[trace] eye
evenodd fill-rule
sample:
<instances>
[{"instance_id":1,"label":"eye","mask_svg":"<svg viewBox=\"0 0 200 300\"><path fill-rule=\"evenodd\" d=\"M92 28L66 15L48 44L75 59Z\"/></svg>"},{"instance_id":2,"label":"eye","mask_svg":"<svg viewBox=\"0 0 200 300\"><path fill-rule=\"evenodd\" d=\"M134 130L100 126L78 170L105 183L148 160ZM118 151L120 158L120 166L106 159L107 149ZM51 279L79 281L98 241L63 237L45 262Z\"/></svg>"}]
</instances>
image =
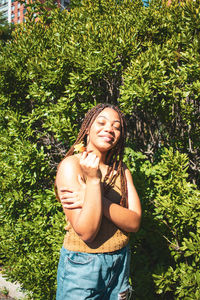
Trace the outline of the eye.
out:
<instances>
[{"instance_id":1,"label":"eye","mask_svg":"<svg viewBox=\"0 0 200 300\"><path fill-rule=\"evenodd\" d=\"M102 120L98 120L97 123L100 125L104 125L105 123L106 122Z\"/></svg>"},{"instance_id":2,"label":"eye","mask_svg":"<svg viewBox=\"0 0 200 300\"><path fill-rule=\"evenodd\" d=\"M114 124L113 126L115 129L120 131L121 127L120 124L116 123L118 124Z\"/></svg>"}]
</instances>

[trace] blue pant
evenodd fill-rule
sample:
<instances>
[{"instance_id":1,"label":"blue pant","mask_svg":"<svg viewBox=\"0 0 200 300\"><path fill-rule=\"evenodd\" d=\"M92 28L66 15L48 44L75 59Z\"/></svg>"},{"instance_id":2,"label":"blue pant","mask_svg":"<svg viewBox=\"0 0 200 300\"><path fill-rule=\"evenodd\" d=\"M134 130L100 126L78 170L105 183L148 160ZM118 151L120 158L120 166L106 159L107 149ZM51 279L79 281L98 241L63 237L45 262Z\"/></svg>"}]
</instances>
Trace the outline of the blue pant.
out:
<instances>
[{"instance_id":1,"label":"blue pant","mask_svg":"<svg viewBox=\"0 0 200 300\"><path fill-rule=\"evenodd\" d=\"M57 289L56 300L75 300L73 299L82 300L88 299L97 300L109 300L128 299L130 290L129 279L130 255L129 247L127 246L120 250L109 253L96 253L94 254L70 251L62 247L58 268L57 279ZM126 292L124 297L119 296L122 292Z\"/></svg>"}]
</instances>

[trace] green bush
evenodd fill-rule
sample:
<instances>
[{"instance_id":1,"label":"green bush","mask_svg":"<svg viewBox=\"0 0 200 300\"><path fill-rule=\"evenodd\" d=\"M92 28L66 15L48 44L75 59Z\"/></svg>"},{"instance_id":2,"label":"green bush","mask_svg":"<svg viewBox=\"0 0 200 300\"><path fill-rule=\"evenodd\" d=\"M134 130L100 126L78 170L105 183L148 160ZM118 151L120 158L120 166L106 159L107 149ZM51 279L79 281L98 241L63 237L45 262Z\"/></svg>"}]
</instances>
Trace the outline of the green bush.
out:
<instances>
[{"instance_id":1,"label":"green bush","mask_svg":"<svg viewBox=\"0 0 200 300\"><path fill-rule=\"evenodd\" d=\"M0 222L1 248L0 246L1 259L6 271L7 276L12 280L17 280L21 283L22 287L33 294L34 299L53 299L55 294L55 279L59 252L62 242L64 231L64 220L62 211L60 205L56 202L52 188L49 184L52 173L48 161L48 157L44 152L44 148L32 143L24 138L22 134L23 130L18 131L19 121L15 116L10 114L8 130L2 129L4 134L1 138L1 160L4 164L1 168L1 211Z\"/></svg>"},{"instance_id":2,"label":"green bush","mask_svg":"<svg viewBox=\"0 0 200 300\"><path fill-rule=\"evenodd\" d=\"M134 175L134 181L138 187L138 191L142 200L143 208L143 220L141 229L138 234L134 235L132 239L132 280L135 291L134 292L136 299L156 299L155 293L160 295L160 299L199 299L200 295L199 267L200 267L199 251L200 247L200 217L199 200L200 194L196 186L189 183L187 170L188 166L188 159L185 154L181 154L177 151L174 153L173 149L163 149L159 161L155 164L151 164L143 154L133 151L130 147L126 151L126 161Z\"/></svg>"},{"instance_id":3,"label":"green bush","mask_svg":"<svg viewBox=\"0 0 200 300\"><path fill-rule=\"evenodd\" d=\"M200 91L199 70L200 49L199 36L198 31L200 27L199 19L200 15L199 1L188 1L181 5L177 4L170 7L151 7L145 10L143 17L146 25L142 29L143 36L140 47L144 50L132 58L128 67L123 71L123 85L121 89L121 97L119 100L124 110L130 117L133 129L131 137L136 148L147 154L150 159L160 146L173 147L183 153L187 153L190 159L189 164L189 173L194 182L199 185L199 136L200 132L199 119L199 95Z\"/></svg>"},{"instance_id":4,"label":"green bush","mask_svg":"<svg viewBox=\"0 0 200 300\"><path fill-rule=\"evenodd\" d=\"M126 114L129 132L128 140L129 146L126 150L125 161L133 174L135 184L142 200L143 210L143 218L141 230L132 238L132 279L135 299L193 299L199 299L198 249L199 219L198 190L191 182L198 184L199 174L199 14L199 1L191 2L181 5L162 6L160 1L151 2L149 7L144 7L141 1L94 1L73 1L73 9L61 11L53 6L52 1L39 2L34 1L29 10L26 23L17 27L12 34L12 40L1 46L0 53L0 181L0 205L1 209L0 224L0 245L1 261L8 277L13 281L17 280L33 299L40 300L55 299L57 262L64 234L65 221L61 206L54 197L53 186L57 164L75 139L81 122L87 110L98 102L108 102L119 105ZM34 12L41 13L36 23ZM46 5L53 9L46 10Z\"/></svg>"},{"instance_id":5,"label":"green bush","mask_svg":"<svg viewBox=\"0 0 200 300\"><path fill-rule=\"evenodd\" d=\"M174 292L176 299L200 299L200 273L199 269L200 265L199 251L200 247L200 207L199 205L200 193L195 186L188 182L188 176L187 172L188 164L188 160L187 156L183 154L175 153L175 155L171 149L162 155L162 161L156 167L157 171L154 181L156 193L154 200L155 209L154 213L155 219L162 222L165 226L165 231L160 231L166 240L174 263L169 266L157 271L154 275L155 282L157 287L157 292L160 294L170 291Z\"/></svg>"}]
</instances>

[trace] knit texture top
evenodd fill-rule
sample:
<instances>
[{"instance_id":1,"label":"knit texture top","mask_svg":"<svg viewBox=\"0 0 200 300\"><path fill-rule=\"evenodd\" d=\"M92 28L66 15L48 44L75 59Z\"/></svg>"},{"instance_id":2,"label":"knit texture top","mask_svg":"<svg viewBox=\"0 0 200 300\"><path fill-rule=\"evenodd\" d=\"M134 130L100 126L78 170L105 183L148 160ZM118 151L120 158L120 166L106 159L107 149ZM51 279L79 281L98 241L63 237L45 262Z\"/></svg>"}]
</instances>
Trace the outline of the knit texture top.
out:
<instances>
[{"instance_id":1,"label":"knit texture top","mask_svg":"<svg viewBox=\"0 0 200 300\"><path fill-rule=\"evenodd\" d=\"M94 253L99 253L112 252L121 249L127 245L129 240L129 234L126 232L120 229L103 215L101 223L100 228L95 238L92 242L88 243L84 242L76 233L72 227L70 223L68 224L63 246L67 249L71 251L81 252ZM115 182L114 186L111 187L109 191L106 195L106 199L107 198L114 203L120 204L121 194L120 182L120 178L118 177Z\"/></svg>"}]
</instances>

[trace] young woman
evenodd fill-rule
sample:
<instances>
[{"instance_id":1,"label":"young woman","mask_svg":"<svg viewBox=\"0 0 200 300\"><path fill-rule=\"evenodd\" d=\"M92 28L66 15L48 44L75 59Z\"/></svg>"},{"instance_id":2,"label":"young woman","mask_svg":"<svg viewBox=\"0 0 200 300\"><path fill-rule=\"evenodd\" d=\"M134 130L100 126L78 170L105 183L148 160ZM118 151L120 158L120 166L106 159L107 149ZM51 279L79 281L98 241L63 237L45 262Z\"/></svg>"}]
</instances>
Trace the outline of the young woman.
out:
<instances>
[{"instance_id":1,"label":"young woman","mask_svg":"<svg viewBox=\"0 0 200 300\"><path fill-rule=\"evenodd\" d=\"M133 183L131 173L122 162L126 136L126 126L124 117L120 110L115 106L107 104L99 104L91 109L86 115L76 141L58 167L56 178L57 195L62 204L68 223L66 234L61 252L57 277L57 300L81 300L90 299L107 300L128 299L130 294L129 275L130 254L129 249L129 233L138 231L141 218L141 208L140 201ZM86 148L82 153L74 154L74 150L85 142Z\"/></svg>"}]
</instances>

